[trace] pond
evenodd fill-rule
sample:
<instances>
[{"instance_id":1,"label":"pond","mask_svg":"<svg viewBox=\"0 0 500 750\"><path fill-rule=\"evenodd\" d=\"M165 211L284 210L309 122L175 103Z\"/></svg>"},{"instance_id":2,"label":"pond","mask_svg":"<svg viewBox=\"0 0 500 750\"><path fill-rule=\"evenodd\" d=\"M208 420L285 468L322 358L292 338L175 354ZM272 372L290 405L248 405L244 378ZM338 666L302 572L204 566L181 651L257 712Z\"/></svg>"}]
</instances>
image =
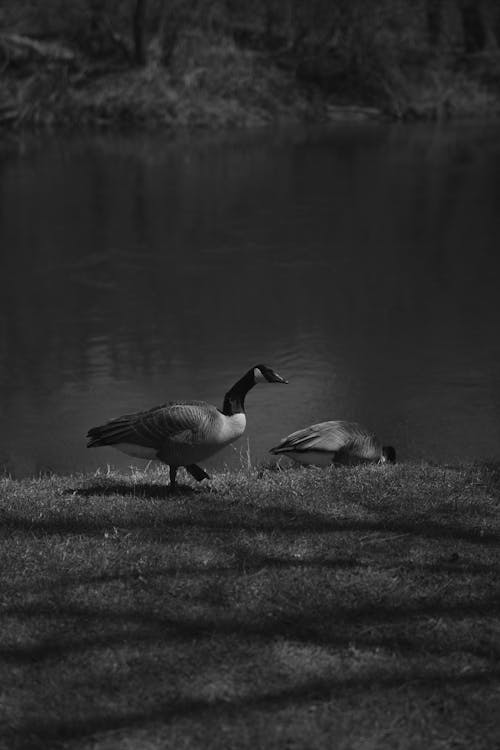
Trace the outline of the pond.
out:
<instances>
[{"instance_id":1,"label":"pond","mask_svg":"<svg viewBox=\"0 0 500 750\"><path fill-rule=\"evenodd\" d=\"M326 129L303 128L218 136L118 135L27 139L0 162L0 423L0 468L18 477L51 470L61 473L145 464L107 448L87 450L85 436L88 428L116 416L179 398L205 399L220 406L225 392L250 366L264 361L290 380L288 387L259 385L247 397L248 428L244 438L206 463L206 469L270 460L268 450L289 432L317 421L342 418L360 421L397 448L400 459L453 462L498 458L500 445L500 130L495 122L447 125L350 124Z\"/></svg>"}]
</instances>

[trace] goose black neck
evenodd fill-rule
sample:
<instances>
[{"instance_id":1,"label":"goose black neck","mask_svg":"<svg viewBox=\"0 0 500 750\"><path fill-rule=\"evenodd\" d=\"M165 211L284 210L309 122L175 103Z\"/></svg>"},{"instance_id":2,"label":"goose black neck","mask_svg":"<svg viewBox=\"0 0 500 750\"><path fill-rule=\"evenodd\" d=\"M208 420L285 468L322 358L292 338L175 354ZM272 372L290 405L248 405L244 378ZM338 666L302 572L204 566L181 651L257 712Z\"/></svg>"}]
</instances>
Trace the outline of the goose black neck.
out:
<instances>
[{"instance_id":1,"label":"goose black neck","mask_svg":"<svg viewBox=\"0 0 500 750\"><path fill-rule=\"evenodd\" d=\"M244 403L245 397L248 392L255 384L253 369L251 369L238 381L231 388L225 395L222 412L228 416L239 413L244 413Z\"/></svg>"}]
</instances>

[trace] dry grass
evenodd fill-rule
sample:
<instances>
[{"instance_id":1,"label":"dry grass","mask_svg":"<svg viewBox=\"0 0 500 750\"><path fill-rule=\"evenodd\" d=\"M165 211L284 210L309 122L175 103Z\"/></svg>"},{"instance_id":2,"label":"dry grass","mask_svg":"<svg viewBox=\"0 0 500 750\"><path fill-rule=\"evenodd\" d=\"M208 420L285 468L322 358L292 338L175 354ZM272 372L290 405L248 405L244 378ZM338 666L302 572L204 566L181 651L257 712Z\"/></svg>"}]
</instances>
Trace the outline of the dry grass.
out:
<instances>
[{"instance_id":1,"label":"dry grass","mask_svg":"<svg viewBox=\"0 0 500 750\"><path fill-rule=\"evenodd\" d=\"M494 748L500 741L498 710L500 695L500 543L499 467L472 466L461 468L411 465L331 470L249 470L215 476L210 487L186 487L174 495L165 490L166 474L156 471L121 476L117 474L0 482L1 552L1 708L5 748L131 749L182 748L366 748Z\"/></svg>"},{"instance_id":2,"label":"dry grass","mask_svg":"<svg viewBox=\"0 0 500 750\"><path fill-rule=\"evenodd\" d=\"M153 58L145 68L122 66L96 71L91 68L74 73L61 69L41 70L21 80L7 77L0 87L0 99L10 102L9 117L12 109L11 125L18 127L51 126L74 128L91 127L175 128L190 127L228 128L260 126L282 120L289 122L313 117L316 107L297 84L292 73L276 68L259 53L238 48L232 40L224 37L208 39L193 32L178 47L168 69Z\"/></svg>"},{"instance_id":3,"label":"dry grass","mask_svg":"<svg viewBox=\"0 0 500 750\"><path fill-rule=\"evenodd\" d=\"M193 127L225 128L258 126L270 123L377 117L386 116L399 119L445 119L451 117L487 117L500 115L500 56L498 52L498 11L491 11L483 29L490 42L476 41L475 53L466 45L467 31L458 6L444 11L432 35L429 25L429 2L404 0L292 3L271 1L254 4L239 2L149 2L145 34L147 66L141 70L134 66L130 7L125 3L51 0L41 3L8 0L0 14L4 32L0 35L0 128L11 130L38 127L176 128Z\"/></svg>"}]
</instances>

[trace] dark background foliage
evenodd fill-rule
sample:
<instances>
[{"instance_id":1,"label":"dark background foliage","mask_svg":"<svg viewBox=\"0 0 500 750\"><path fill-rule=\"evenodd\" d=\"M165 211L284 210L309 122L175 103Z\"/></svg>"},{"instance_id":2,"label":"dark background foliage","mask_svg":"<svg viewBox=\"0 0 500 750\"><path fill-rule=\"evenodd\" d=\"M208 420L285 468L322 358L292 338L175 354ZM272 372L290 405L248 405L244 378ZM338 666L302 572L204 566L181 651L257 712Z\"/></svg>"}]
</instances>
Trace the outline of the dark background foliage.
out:
<instances>
[{"instance_id":1,"label":"dark background foliage","mask_svg":"<svg viewBox=\"0 0 500 750\"><path fill-rule=\"evenodd\" d=\"M0 120L5 124L145 123L162 124L245 124L272 120L281 115L314 118L328 116L328 107L350 104L374 106L398 118L434 117L490 111L493 100L496 105L500 88L500 6L493 0L306 0L257 0L250 4L241 0L128 0L88 0L6 1L0 11L0 52L3 75L0 85Z\"/></svg>"}]
</instances>

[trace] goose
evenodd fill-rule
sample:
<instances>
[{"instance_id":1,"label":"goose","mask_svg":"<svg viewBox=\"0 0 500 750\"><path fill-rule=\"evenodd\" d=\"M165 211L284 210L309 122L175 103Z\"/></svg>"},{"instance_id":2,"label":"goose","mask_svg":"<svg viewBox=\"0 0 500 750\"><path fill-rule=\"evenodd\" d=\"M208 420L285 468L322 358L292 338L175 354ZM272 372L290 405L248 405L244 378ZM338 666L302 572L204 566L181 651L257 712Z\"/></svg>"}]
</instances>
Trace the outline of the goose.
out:
<instances>
[{"instance_id":1,"label":"goose","mask_svg":"<svg viewBox=\"0 0 500 750\"><path fill-rule=\"evenodd\" d=\"M286 380L266 364L258 364L251 368L230 389L225 395L222 410L204 401L172 401L148 410L124 415L89 430L87 447L110 446L134 457L158 460L169 465L170 486L175 489L177 469L182 465L197 482L210 477L197 463L213 455L240 437L246 428L244 403L246 394L259 382L287 384Z\"/></svg>"},{"instance_id":2,"label":"goose","mask_svg":"<svg viewBox=\"0 0 500 750\"><path fill-rule=\"evenodd\" d=\"M358 423L339 420L318 423L292 433L286 437L276 446L271 449L270 453L277 455L283 454L302 464L320 466L324 467L334 463L353 463L371 461L383 463L396 461L396 453L393 446L382 446L375 436Z\"/></svg>"}]
</instances>

